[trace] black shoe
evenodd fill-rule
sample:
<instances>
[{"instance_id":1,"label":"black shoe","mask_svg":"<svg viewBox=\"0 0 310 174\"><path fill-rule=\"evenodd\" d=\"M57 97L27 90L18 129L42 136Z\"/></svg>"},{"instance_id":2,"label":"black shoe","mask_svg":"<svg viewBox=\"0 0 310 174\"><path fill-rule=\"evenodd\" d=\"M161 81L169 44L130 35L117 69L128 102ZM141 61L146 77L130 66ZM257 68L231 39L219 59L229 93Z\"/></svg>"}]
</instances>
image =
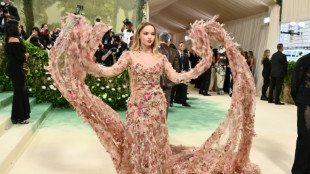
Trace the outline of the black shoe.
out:
<instances>
[{"instance_id":1,"label":"black shoe","mask_svg":"<svg viewBox=\"0 0 310 174\"><path fill-rule=\"evenodd\" d=\"M199 94L204 95L202 94L204 93L199 91Z\"/></svg>"},{"instance_id":2,"label":"black shoe","mask_svg":"<svg viewBox=\"0 0 310 174\"><path fill-rule=\"evenodd\" d=\"M264 97L266 96L261 96L261 100L266 101L268 101L268 98Z\"/></svg>"},{"instance_id":3,"label":"black shoe","mask_svg":"<svg viewBox=\"0 0 310 174\"><path fill-rule=\"evenodd\" d=\"M171 107L173 107L173 103L171 101L170 106Z\"/></svg>"},{"instance_id":4,"label":"black shoe","mask_svg":"<svg viewBox=\"0 0 310 174\"><path fill-rule=\"evenodd\" d=\"M15 124L28 124L30 123L26 120L20 121L12 119L12 123Z\"/></svg>"},{"instance_id":5,"label":"black shoe","mask_svg":"<svg viewBox=\"0 0 310 174\"><path fill-rule=\"evenodd\" d=\"M232 93L228 95L230 96L231 97L232 97Z\"/></svg>"},{"instance_id":6,"label":"black shoe","mask_svg":"<svg viewBox=\"0 0 310 174\"><path fill-rule=\"evenodd\" d=\"M272 100L268 100L268 103L276 103Z\"/></svg>"},{"instance_id":7,"label":"black shoe","mask_svg":"<svg viewBox=\"0 0 310 174\"><path fill-rule=\"evenodd\" d=\"M276 101L275 104L278 105L283 105L285 104L279 101Z\"/></svg>"},{"instance_id":8,"label":"black shoe","mask_svg":"<svg viewBox=\"0 0 310 174\"><path fill-rule=\"evenodd\" d=\"M188 103L183 103L182 106L191 107Z\"/></svg>"},{"instance_id":9,"label":"black shoe","mask_svg":"<svg viewBox=\"0 0 310 174\"><path fill-rule=\"evenodd\" d=\"M206 93L202 94L205 96L212 96L210 94Z\"/></svg>"}]
</instances>

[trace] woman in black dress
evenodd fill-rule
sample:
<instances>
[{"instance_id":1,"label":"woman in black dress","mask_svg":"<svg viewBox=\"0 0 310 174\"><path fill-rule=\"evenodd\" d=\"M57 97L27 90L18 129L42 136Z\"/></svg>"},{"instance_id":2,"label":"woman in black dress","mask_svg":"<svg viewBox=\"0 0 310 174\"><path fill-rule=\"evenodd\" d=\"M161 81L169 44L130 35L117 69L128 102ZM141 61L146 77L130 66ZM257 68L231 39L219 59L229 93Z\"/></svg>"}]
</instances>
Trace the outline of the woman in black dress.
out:
<instances>
[{"instance_id":1,"label":"woman in black dress","mask_svg":"<svg viewBox=\"0 0 310 174\"><path fill-rule=\"evenodd\" d=\"M6 71L7 76L12 80L13 84L14 91L12 109L11 117L12 123L17 124L27 124L30 122L26 121L30 116L30 108L28 95L25 80L25 74L23 68L24 61L26 60L29 55L26 51L25 46L19 37L21 33L21 28L17 20L9 20L6 24L5 32L6 32L5 46L5 50L7 58Z\"/></svg>"},{"instance_id":2,"label":"woman in black dress","mask_svg":"<svg viewBox=\"0 0 310 174\"><path fill-rule=\"evenodd\" d=\"M264 83L262 89L262 93L261 100L263 100L267 101L269 99L266 96L266 92L269 86L270 82L271 63L269 59L270 55L270 50L265 50L264 53L262 60L263 67L262 76L263 74Z\"/></svg>"}]
</instances>

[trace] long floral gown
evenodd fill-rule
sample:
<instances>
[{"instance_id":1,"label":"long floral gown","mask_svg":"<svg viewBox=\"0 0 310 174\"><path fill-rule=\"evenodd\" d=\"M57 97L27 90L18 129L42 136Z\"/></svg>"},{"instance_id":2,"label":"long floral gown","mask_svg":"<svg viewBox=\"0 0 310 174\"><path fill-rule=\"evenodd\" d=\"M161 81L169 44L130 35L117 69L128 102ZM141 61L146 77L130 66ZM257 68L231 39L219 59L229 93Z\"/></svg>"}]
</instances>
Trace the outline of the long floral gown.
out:
<instances>
[{"instance_id":1,"label":"long floral gown","mask_svg":"<svg viewBox=\"0 0 310 174\"><path fill-rule=\"evenodd\" d=\"M189 72L180 74L175 71L165 56L136 51L124 52L118 62L111 67L105 67L94 63L92 57L103 35L111 27L102 23L98 23L92 28L88 25L84 17L68 14L63 23L60 35L55 45L49 53L50 59L48 70L51 74L56 86L65 98L74 106L78 113L94 130L103 146L111 156L117 172L122 174L141 173L159 174L180 173L260 173L259 167L249 161L249 154L254 133L254 101L255 93L254 80L243 58L236 49L236 45L218 22L216 17L209 21L198 21L193 24L190 35L192 42L193 48L199 56L203 58L195 68ZM175 83L182 83L197 77L208 69L212 61L212 54L209 43L210 38L218 41L226 47L234 78L234 88L231 106L225 119L201 147L172 146L169 142L168 128L166 122L166 101L160 85L160 75L164 74ZM83 84L87 73L100 77L111 77L119 75L128 68L131 84L131 94L127 104L128 108L125 122L124 123L117 113L99 98L91 94L87 85Z\"/></svg>"}]
</instances>

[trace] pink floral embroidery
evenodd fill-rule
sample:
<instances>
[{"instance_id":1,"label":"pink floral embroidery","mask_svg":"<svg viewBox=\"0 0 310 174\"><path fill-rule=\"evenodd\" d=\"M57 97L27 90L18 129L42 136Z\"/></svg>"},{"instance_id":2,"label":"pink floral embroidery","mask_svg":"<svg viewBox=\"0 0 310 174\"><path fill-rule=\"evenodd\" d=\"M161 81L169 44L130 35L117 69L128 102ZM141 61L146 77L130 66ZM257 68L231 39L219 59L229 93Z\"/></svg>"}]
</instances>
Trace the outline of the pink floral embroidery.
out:
<instances>
[{"instance_id":1,"label":"pink floral embroidery","mask_svg":"<svg viewBox=\"0 0 310 174\"><path fill-rule=\"evenodd\" d=\"M150 100L151 99L151 95L149 93L145 93L144 98L146 100Z\"/></svg>"},{"instance_id":2,"label":"pink floral embroidery","mask_svg":"<svg viewBox=\"0 0 310 174\"><path fill-rule=\"evenodd\" d=\"M94 129L100 141L112 158L117 172L138 173L174 173L178 174L185 173L243 173L256 174L260 173L260 168L249 160L249 154L251 147L252 139L255 134L254 129L255 94L253 77L245 61L236 48L237 44L233 42L231 38L224 29L222 25L216 22L218 15L209 21L196 21L190 30L190 37L192 41L193 50L203 58L194 68L188 72L180 74L175 72L165 55L160 60L151 54L138 53L134 51L124 52L118 62L111 67L105 67L95 64L92 58L104 33L112 28L108 25L97 23L93 28L89 26L85 18L78 15L69 14L63 22L61 32L53 48L49 53L50 59L48 69L57 87L62 94L75 108L80 116ZM210 137L199 147L172 146L169 142L168 128L165 120L166 102L160 86L160 77L162 72L174 83L183 83L197 77L210 67L212 58L209 39L214 39L225 46L234 78L233 102L226 117ZM114 110L97 97L91 94L88 87L83 87L85 78L87 73L97 76L111 77L119 75L127 69L131 79L131 95L128 104L127 117L125 123ZM132 60L140 56L154 61L152 66L141 61L137 62ZM69 71L62 70L64 64Z\"/></svg>"}]
</instances>

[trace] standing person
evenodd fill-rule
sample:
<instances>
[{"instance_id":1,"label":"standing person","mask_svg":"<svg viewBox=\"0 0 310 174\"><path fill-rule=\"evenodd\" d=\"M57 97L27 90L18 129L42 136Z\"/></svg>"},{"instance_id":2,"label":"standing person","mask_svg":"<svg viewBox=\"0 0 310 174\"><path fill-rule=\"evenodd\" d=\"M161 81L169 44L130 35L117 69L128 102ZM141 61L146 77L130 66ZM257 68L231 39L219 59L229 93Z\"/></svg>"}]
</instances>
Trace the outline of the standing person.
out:
<instances>
[{"instance_id":1,"label":"standing person","mask_svg":"<svg viewBox=\"0 0 310 174\"><path fill-rule=\"evenodd\" d=\"M271 79L271 83L269 91L269 96L268 103L274 103L277 105L284 105L284 103L280 102L280 94L281 92L284 79L284 77L287 71L287 64L288 66L286 55L282 53L283 49L284 51L283 44L279 43L277 46L278 51L272 55L271 60L272 64L271 65L271 74L270 72ZM273 101L273 91L275 87L276 89L275 101L274 99Z\"/></svg>"},{"instance_id":2,"label":"standing person","mask_svg":"<svg viewBox=\"0 0 310 174\"><path fill-rule=\"evenodd\" d=\"M218 90L218 94L220 95L224 95L224 89L223 91L225 78L226 72L226 57L225 53L226 49L221 46L220 45L219 52L219 61L217 62L215 66L216 68L217 82Z\"/></svg>"},{"instance_id":3,"label":"standing person","mask_svg":"<svg viewBox=\"0 0 310 174\"><path fill-rule=\"evenodd\" d=\"M247 56L248 54L247 61L247 62L252 73L253 71L254 59L254 55L253 51L248 51Z\"/></svg>"},{"instance_id":4,"label":"standing person","mask_svg":"<svg viewBox=\"0 0 310 174\"><path fill-rule=\"evenodd\" d=\"M185 47L184 42L180 42L178 46L178 51L179 69L179 73L186 73L188 70L189 72L189 62L187 53L184 53ZM188 88L186 84L184 83L179 83L181 84L177 85L176 94L176 102L182 104L183 106L190 107L186 100L187 96L187 90Z\"/></svg>"},{"instance_id":5,"label":"standing person","mask_svg":"<svg viewBox=\"0 0 310 174\"><path fill-rule=\"evenodd\" d=\"M212 96L208 93L211 79L212 63L211 65L208 69L207 71L202 74L202 78L200 87L199 94L201 94L205 96Z\"/></svg>"},{"instance_id":6,"label":"standing person","mask_svg":"<svg viewBox=\"0 0 310 174\"><path fill-rule=\"evenodd\" d=\"M42 44L44 45L45 49L46 49L50 50L52 47L51 34L49 30L48 25L45 23L44 22L41 26L41 37L43 42Z\"/></svg>"},{"instance_id":7,"label":"standing person","mask_svg":"<svg viewBox=\"0 0 310 174\"><path fill-rule=\"evenodd\" d=\"M0 33L4 33L5 31L5 26L8 20L10 19L14 19L18 21L20 21L20 19L17 8L10 4L9 5L10 1L11 0L4 0L0 3L4 3L3 9L0 12Z\"/></svg>"},{"instance_id":8,"label":"standing person","mask_svg":"<svg viewBox=\"0 0 310 174\"><path fill-rule=\"evenodd\" d=\"M25 52L26 50L25 46L19 36L21 33L21 28L17 20L9 20L6 25L6 29L5 50L8 60L6 66L6 73L8 77L12 80L14 89L12 109L11 118L13 124L26 124L30 123L26 120L30 118L30 108L28 95L25 80L25 74L23 68L24 61L28 58L29 54Z\"/></svg>"},{"instance_id":9,"label":"standing person","mask_svg":"<svg viewBox=\"0 0 310 174\"><path fill-rule=\"evenodd\" d=\"M41 34L40 31L38 27L33 27L31 31L31 34L26 41L27 41L38 47L40 47L44 49L45 48L43 44L41 43L44 43L44 40L41 36L40 38Z\"/></svg>"},{"instance_id":10,"label":"standing person","mask_svg":"<svg viewBox=\"0 0 310 174\"><path fill-rule=\"evenodd\" d=\"M303 52L299 52L299 54L297 58L296 56L296 60L300 59L303 55Z\"/></svg>"},{"instance_id":11,"label":"standing person","mask_svg":"<svg viewBox=\"0 0 310 174\"><path fill-rule=\"evenodd\" d=\"M310 81L310 53L300 58L297 62L294 68L291 80L291 95L294 100L297 107L297 131L298 135L296 143L295 157L293 166L291 170L292 174L310 174L310 85L309 87Z\"/></svg>"},{"instance_id":12,"label":"standing person","mask_svg":"<svg viewBox=\"0 0 310 174\"><path fill-rule=\"evenodd\" d=\"M270 49L269 51L268 49L264 51L264 54L261 62L263 66L262 77L263 75L264 83L262 87L262 93L261 100L269 101L268 100L268 98L266 96L266 92L269 86L270 82L271 63L269 58L270 56Z\"/></svg>"},{"instance_id":13,"label":"standing person","mask_svg":"<svg viewBox=\"0 0 310 174\"><path fill-rule=\"evenodd\" d=\"M241 85L237 88L239 96L234 99L235 105L230 108L225 119L205 142L199 147L174 146L170 144L166 115L166 101L160 85L160 76L164 74L175 83L183 83L195 78L205 71L211 64L211 51L208 38L214 38L227 46L227 52L232 58L232 65L239 69L245 69L245 64L238 64L243 58L237 53L236 46L220 23L215 21L216 17L207 22L201 21L194 23L190 32L193 48L202 58L195 68L185 73L178 73L174 70L166 57L158 52L157 34L154 25L144 21L138 26L131 52L124 52L121 58L111 67L107 67L96 64L91 57L102 38L102 31L107 31L110 27L102 23L97 23L92 29L88 24L85 18L79 15L69 15L63 25L62 34L49 54L50 62L48 69L56 85L65 98L74 106L81 118L93 128L103 146L110 155L117 172L123 174L132 173L161 174L184 173L242 173L259 174L260 170L258 166L252 163L249 156L254 132L254 106L255 94L253 90L255 83L249 75L250 71L241 71L236 74L236 78ZM106 104L99 97L93 96L85 82L86 73L99 77L113 77L119 75L127 69L130 79L131 93L127 103L126 121L122 120L118 113ZM82 33L87 31L93 31L86 35L80 36L75 33ZM63 71L63 64L65 64L68 71ZM77 50L81 45L85 46Z\"/></svg>"},{"instance_id":14,"label":"standing person","mask_svg":"<svg viewBox=\"0 0 310 174\"><path fill-rule=\"evenodd\" d=\"M161 32L159 36L159 44L160 42L159 49L158 49L160 53L166 56L168 60L171 64L174 70L179 71L178 53L176 49L170 48L168 45L169 40L170 42L170 34L167 32ZM171 90L174 85L175 87L175 84L166 77L165 76L161 76L161 88L163 89L167 103L166 118L167 119L168 114L168 110L170 103ZM173 104L172 105L173 107Z\"/></svg>"},{"instance_id":15,"label":"standing person","mask_svg":"<svg viewBox=\"0 0 310 174\"><path fill-rule=\"evenodd\" d=\"M131 40L133 37L135 32L133 27L133 23L130 20L126 19L123 21L123 25L121 29L121 33L123 33L122 39L127 45L129 50L131 48L128 46L132 45L130 44Z\"/></svg>"},{"instance_id":16,"label":"standing person","mask_svg":"<svg viewBox=\"0 0 310 174\"><path fill-rule=\"evenodd\" d=\"M210 84L209 91L215 91L216 89L216 75L215 64L217 63L218 59L218 53L217 49L213 49L212 65L211 75L211 79Z\"/></svg>"}]
</instances>

